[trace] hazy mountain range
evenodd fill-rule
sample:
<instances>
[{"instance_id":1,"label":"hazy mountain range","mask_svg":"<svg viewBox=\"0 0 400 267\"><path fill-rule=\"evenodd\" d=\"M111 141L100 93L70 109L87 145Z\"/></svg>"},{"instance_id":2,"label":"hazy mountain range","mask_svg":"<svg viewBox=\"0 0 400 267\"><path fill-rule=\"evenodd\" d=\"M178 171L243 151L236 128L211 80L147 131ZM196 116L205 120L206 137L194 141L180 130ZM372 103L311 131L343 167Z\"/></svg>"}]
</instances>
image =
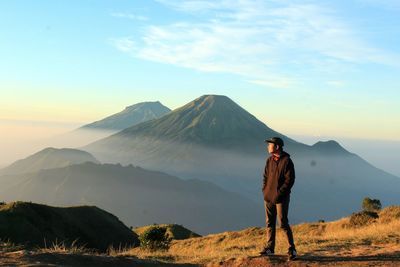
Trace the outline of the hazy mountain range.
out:
<instances>
[{"instance_id":1,"label":"hazy mountain range","mask_svg":"<svg viewBox=\"0 0 400 267\"><path fill-rule=\"evenodd\" d=\"M57 206L86 205L95 205L115 214L128 225L139 226L156 223L176 223L185 225L202 234L243 228L249 224L257 224L262 218L262 211L254 209L255 203L239 194L229 192L209 182L192 179L184 180L159 172L150 171L137 167L87 162L80 164L75 164L64 167L47 169L25 173L4 175L0 176L0 195L2 201L13 201L18 200L39 202Z\"/></svg>"},{"instance_id":2,"label":"hazy mountain range","mask_svg":"<svg viewBox=\"0 0 400 267\"><path fill-rule=\"evenodd\" d=\"M400 187L400 179L374 167L355 154L349 152L334 141L319 142L311 146L297 142L270 128L231 100L227 96L205 95L157 119L141 123L81 148L91 153L103 162L117 162L142 166L149 169L160 170L184 178L196 178L213 182L228 190L237 192L250 198L261 206L262 201L261 192L262 171L267 157L265 139L274 136L280 136L285 142L285 150L292 155L296 167L297 177L293 197L292 213L295 220L335 219L359 208L361 200L366 196L380 198L383 203L393 203L399 200L397 192Z\"/></svg>"},{"instance_id":3,"label":"hazy mountain range","mask_svg":"<svg viewBox=\"0 0 400 267\"><path fill-rule=\"evenodd\" d=\"M292 192L290 216L293 222L309 221L321 219L329 220L338 218L360 209L362 199L367 196L380 199L384 205L399 204L400 179L374 167L358 156L348 151L335 141L319 142L310 146L296 141L270 128L238 105L226 96L205 95L177 109L110 135L97 141L92 135L93 142L81 148L94 156L85 158L91 163L78 162L65 165L42 161L42 166L32 159L14 165L14 170L21 169L18 175L2 175L0 180L4 186L0 192L0 196L8 200L23 199L58 205L94 204L119 216L128 224L136 226L152 223L173 223L184 224L201 233L212 232L264 224L264 215L261 189L263 168L267 157L265 139L274 136L280 136L285 142L284 148L293 158L296 169L296 181ZM131 166L124 167L118 164L139 166L149 170ZM111 164L98 164L97 160Z\"/></svg>"}]
</instances>

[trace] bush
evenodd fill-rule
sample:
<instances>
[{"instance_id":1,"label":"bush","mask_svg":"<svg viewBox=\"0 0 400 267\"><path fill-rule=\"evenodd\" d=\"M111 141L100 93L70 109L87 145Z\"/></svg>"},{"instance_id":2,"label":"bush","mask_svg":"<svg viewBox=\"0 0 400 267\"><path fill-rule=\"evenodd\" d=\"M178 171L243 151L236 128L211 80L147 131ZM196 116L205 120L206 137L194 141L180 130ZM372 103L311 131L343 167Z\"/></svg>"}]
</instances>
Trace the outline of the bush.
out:
<instances>
[{"instance_id":1,"label":"bush","mask_svg":"<svg viewBox=\"0 0 400 267\"><path fill-rule=\"evenodd\" d=\"M139 237L140 242L140 246L145 249L148 249L153 251L156 250L168 250L171 240L166 233L166 228L161 227L157 226L152 226L142 233Z\"/></svg>"},{"instance_id":2,"label":"bush","mask_svg":"<svg viewBox=\"0 0 400 267\"><path fill-rule=\"evenodd\" d=\"M377 213L376 212L366 211L361 211L363 212L353 213L350 218L349 225L351 227L359 227L364 226L371 223L375 222L375 220L379 217Z\"/></svg>"},{"instance_id":3,"label":"bush","mask_svg":"<svg viewBox=\"0 0 400 267\"><path fill-rule=\"evenodd\" d=\"M380 200L376 199L371 199L367 197L363 199L362 205L363 211L371 212L375 212L379 211L382 207Z\"/></svg>"}]
</instances>

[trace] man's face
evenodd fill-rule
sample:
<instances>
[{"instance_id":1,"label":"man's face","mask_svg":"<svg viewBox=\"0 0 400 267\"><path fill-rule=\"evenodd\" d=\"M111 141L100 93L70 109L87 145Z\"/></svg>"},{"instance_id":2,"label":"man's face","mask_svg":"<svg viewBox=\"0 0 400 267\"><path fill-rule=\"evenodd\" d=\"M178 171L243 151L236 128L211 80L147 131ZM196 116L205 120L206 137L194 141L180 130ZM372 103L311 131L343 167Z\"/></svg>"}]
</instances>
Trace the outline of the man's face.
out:
<instances>
[{"instance_id":1,"label":"man's face","mask_svg":"<svg viewBox=\"0 0 400 267\"><path fill-rule=\"evenodd\" d=\"M273 143L268 143L268 148L267 146L268 153L272 154L273 153L277 152L277 148L278 146Z\"/></svg>"}]
</instances>

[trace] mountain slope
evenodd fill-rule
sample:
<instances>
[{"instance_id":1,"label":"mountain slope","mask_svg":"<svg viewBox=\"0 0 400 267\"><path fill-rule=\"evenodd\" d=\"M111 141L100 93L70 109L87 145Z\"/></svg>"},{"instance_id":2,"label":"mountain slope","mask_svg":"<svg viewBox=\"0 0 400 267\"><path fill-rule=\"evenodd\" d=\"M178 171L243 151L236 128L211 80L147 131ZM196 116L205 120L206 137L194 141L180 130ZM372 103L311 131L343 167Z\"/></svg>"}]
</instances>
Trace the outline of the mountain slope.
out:
<instances>
[{"instance_id":1,"label":"mountain slope","mask_svg":"<svg viewBox=\"0 0 400 267\"><path fill-rule=\"evenodd\" d=\"M135 125L146 121L155 119L161 117L170 111L170 109L161 104L158 100L155 102L143 102L132 105L127 107L122 111L95 122L82 126L77 130L113 130L118 131Z\"/></svg>"},{"instance_id":2,"label":"mountain slope","mask_svg":"<svg viewBox=\"0 0 400 267\"><path fill-rule=\"evenodd\" d=\"M211 183L198 180L184 180L159 172L150 171L137 167L106 164L101 165L89 162L78 165L74 165L56 169L41 170L33 173L25 174L0 176L0 199L8 201L21 200L37 202L60 206L71 205L94 205L112 212L128 225L137 226L159 223L179 224L186 225L195 231L201 234L226 230L238 229L262 222L262 211L254 209L255 203L235 193L228 192Z\"/></svg>"},{"instance_id":3,"label":"mountain slope","mask_svg":"<svg viewBox=\"0 0 400 267\"><path fill-rule=\"evenodd\" d=\"M297 142L278 133L269 128L226 96L210 95L205 95L171 112L162 118L144 123L128 128L108 139L103 143L112 142L116 139L121 138L142 137L152 138L156 140L164 139L173 142L185 143L188 142L211 147L216 147L224 149L242 149L252 145L253 148L269 136L279 136L285 139L287 145L298 144Z\"/></svg>"},{"instance_id":4,"label":"mountain slope","mask_svg":"<svg viewBox=\"0 0 400 267\"><path fill-rule=\"evenodd\" d=\"M39 171L37 170L56 168L60 167L87 162L92 162L99 163L98 160L89 153L85 151L74 149L65 148L61 149L53 148L49 147L42 150L24 159L19 160L11 164L11 165L0 170L0 174L14 174L30 172Z\"/></svg>"}]
</instances>

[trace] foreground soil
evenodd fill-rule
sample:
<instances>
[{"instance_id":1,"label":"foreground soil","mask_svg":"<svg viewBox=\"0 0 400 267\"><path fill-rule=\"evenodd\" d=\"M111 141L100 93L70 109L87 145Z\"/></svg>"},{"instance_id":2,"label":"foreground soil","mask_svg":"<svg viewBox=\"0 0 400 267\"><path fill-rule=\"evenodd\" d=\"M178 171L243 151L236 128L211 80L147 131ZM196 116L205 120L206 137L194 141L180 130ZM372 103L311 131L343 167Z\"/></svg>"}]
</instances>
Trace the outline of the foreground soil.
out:
<instances>
[{"instance_id":1,"label":"foreground soil","mask_svg":"<svg viewBox=\"0 0 400 267\"><path fill-rule=\"evenodd\" d=\"M199 266L192 264L183 264L163 263L159 261L151 260L143 260L133 257L112 256L91 254L77 254L53 252L36 252L21 250L20 251L10 252L0 252L0 266L19 266L23 267L56 266L87 267L92 266L101 267L110 266L126 267L130 266L135 267L174 266Z\"/></svg>"},{"instance_id":2,"label":"foreground soil","mask_svg":"<svg viewBox=\"0 0 400 267\"><path fill-rule=\"evenodd\" d=\"M333 247L331 251L322 251L300 255L297 260L288 262L286 255L276 255L272 257L246 256L233 258L222 261L216 261L205 264L164 262L161 260L141 259L131 256L113 256L93 254L80 254L53 252L46 252L21 250L12 252L0 252L0 266L75 266L80 267L97 266L101 267L106 266L117 266L126 267L131 266L135 267L174 266L205 266L209 267L220 266L231 267L260 266L363 266L400 266L400 245L396 246L392 245L381 245L380 247L372 246L366 246L346 251Z\"/></svg>"}]
</instances>

